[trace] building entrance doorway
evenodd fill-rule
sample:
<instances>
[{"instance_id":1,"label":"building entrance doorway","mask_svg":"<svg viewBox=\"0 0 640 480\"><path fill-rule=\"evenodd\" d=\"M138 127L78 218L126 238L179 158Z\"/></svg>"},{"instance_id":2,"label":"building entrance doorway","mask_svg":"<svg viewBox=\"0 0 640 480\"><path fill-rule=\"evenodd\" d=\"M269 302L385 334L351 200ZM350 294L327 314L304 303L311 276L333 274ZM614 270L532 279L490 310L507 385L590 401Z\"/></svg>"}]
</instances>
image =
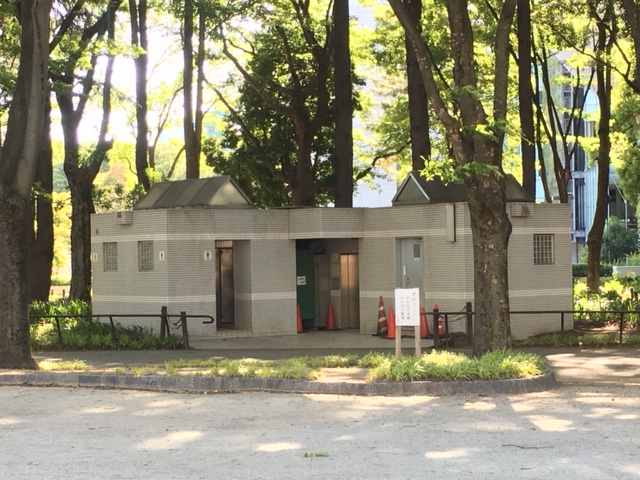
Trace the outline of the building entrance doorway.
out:
<instances>
[{"instance_id":1,"label":"building entrance doorway","mask_svg":"<svg viewBox=\"0 0 640 480\"><path fill-rule=\"evenodd\" d=\"M219 328L234 328L235 324L235 297L234 278L233 241L226 241L218 240L215 242L216 262L216 322Z\"/></svg>"},{"instance_id":2,"label":"building entrance doorway","mask_svg":"<svg viewBox=\"0 0 640 480\"><path fill-rule=\"evenodd\" d=\"M341 316L342 328L360 329L360 309L359 286L359 271L358 254L340 254L340 294Z\"/></svg>"}]
</instances>

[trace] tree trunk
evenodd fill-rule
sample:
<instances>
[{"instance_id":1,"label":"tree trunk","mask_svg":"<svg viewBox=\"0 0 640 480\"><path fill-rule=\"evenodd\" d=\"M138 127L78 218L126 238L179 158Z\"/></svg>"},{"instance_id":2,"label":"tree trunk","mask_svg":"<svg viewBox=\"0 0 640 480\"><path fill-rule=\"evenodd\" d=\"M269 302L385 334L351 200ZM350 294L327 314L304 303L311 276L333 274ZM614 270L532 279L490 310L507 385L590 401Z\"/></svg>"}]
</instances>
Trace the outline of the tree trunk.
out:
<instances>
[{"instance_id":1,"label":"tree trunk","mask_svg":"<svg viewBox=\"0 0 640 480\"><path fill-rule=\"evenodd\" d=\"M634 60L633 80L627 83L638 94L640 94L640 6L636 0L622 0L624 18L629 30L630 35L634 45Z\"/></svg>"},{"instance_id":2,"label":"tree trunk","mask_svg":"<svg viewBox=\"0 0 640 480\"><path fill-rule=\"evenodd\" d=\"M353 108L352 95L351 68L349 38L349 2L345 0L334 1L333 9L334 67L335 102L334 106L335 120L335 146L334 173L336 181L335 200L335 207L353 207L353 146L352 123Z\"/></svg>"},{"instance_id":3,"label":"tree trunk","mask_svg":"<svg viewBox=\"0 0 640 480\"><path fill-rule=\"evenodd\" d=\"M425 166L425 159L429 159L431 154L431 145L429 131L429 120L428 101L418 62L409 37L405 33L405 43L407 78L409 121L412 165L412 170L417 171L423 170ZM417 29L421 31L422 0L403 0L408 13Z\"/></svg>"},{"instance_id":4,"label":"tree trunk","mask_svg":"<svg viewBox=\"0 0 640 480\"><path fill-rule=\"evenodd\" d=\"M183 55L184 67L183 76L184 110L183 125L185 149L186 173L186 179L193 179L199 177L199 163L197 155L196 133L194 123L193 100L193 20L194 15L192 0L185 0L183 19Z\"/></svg>"},{"instance_id":5,"label":"tree trunk","mask_svg":"<svg viewBox=\"0 0 640 480\"><path fill-rule=\"evenodd\" d=\"M83 81L84 95L75 106L72 89L59 89L56 94L61 115L61 122L64 138L64 170L68 180L71 197L72 215L71 239L72 277L70 288L70 298L89 301L91 289L91 268L90 253L91 245L90 216L94 211L92 194L93 184L108 151L113 146L113 139L108 139L108 132L111 110L111 94L114 57L109 56L105 70L102 98L102 118L98 140L92 152L85 158L81 158L78 131L84 110L84 102L94 85L93 70L98 60L94 53L91 62L91 67ZM101 36L107 33L108 41L113 42L115 38L115 15L119 2L109 4L105 17L106 22L103 29L96 33ZM72 78L75 70L75 64L67 74L65 78Z\"/></svg>"},{"instance_id":6,"label":"tree trunk","mask_svg":"<svg viewBox=\"0 0 640 480\"><path fill-rule=\"evenodd\" d=\"M609 200L609 173L611 142L610 137L611 105L611 70L610 59L611 47L615 39L615 30L611 31L607 23L612 19L611 7L607 7L607 12L600 18L596 12L592 12L593 18L597 18L598 34L598 40L595 51L598 58L596 63L597 92L599 103L599 124L598 131L599 143L597 163L598 169L596 206L592 226L587 237L587 250L588 254L587 265L587 289L592 292L598 292L600 287L600 265L602 241Z\"/></svg>"},{"instance_id":7,"label":"tree trunk","mask_svg":"<svg viewBox=\"0 0 640 480\"><path fill-rule=\"evenodd\" d=\"M204 119L203 92L205 80L204 67L206 53L205 48L205 41L206 37L205 33L205 14L200 10L198 16L199 21L198 34L198 46L196 58L196 67L197 71L196 80L196 92L195 117L193 146L194 150L193 157L194 157L192 169L196 178L200 178L200 164L203 124Z\"/></svg>"},{"instance_id":8,"label":"tree trunk","mask_svg":"<svg viewBox=\"0 0 640 480\"><path fill-rule=\"evenodd\" d=\"M21 18L21 42L20 61L15 89L13 93L6 133L6 140L0 152L0 279L0 368L37 368L37 364L31 356L29 333L27 274L27 248L29 225L31 218L30 196L34 178L44 122L44 116L47 78L50 0L22 0L20 12Z\"/></svg>"},{"instance_id":9,"label":"tree trunk","mask_svg":"<svg viewBox=\"0 0 640 480\"><path fill-rule=\"evenodd\" d=\"M532 198L536 198L534 125L533 114L533 91L531 81L531 23L530 0L518 0L517 15L518 59L518 90L521 133L522 179L522 185Z\"/></svg>"},{"instance_id":10,"label":"tree trunk","mask_svg":"<svg viewBox=\"0 0 640 480\"><path fill-rule=\"evenodd\" d=\"M315 206L315 193L316 189L311 164L311 157L313 136L298 133L297 142L295 177L290 181L294 205L299 206Z\"/></svg>"},{"instance_id":11,"label":"tree trunk","mask_svg":"<svg viewBox=\"0 0 640 480\"><path fill-rule=\"evenodd\" d=\"M142 50L134 60L136 76L136 135L135 158L136 172L138 183L142 185L145 191L150 189L150 181L146 171L149 166L147 158L148 148L147 96L147 68L148 60L147 21L147 0L140 0L137 6L135 0L129 0L132 44Z\"/></svg>"},{"instance_id":12,"label":"tree trunk","mask_svg":"<svg viewBox=\"0 0 640 480\"><path fill-rule=\"evenodd\" d=\"M28 248L28 280L29 296L30 300L48 301L51 287L51 275L54 252L54 238L52 201L53 185L52 158L50 126L51 122L51 108L50 99L47 94L44 126L36 170L35 181L38 187L33 214L35 221L30 223L30 228Z\"/></svg>"},{"instance_id":13,"label":"tree trunk","mask_svg":"<svg viewBox=\"0 0 640 480\"><path fill-rule=\"evenodd\" d=\"M506 213L505 176L494 172L494 168L501 172L504 131L498 126L506 122L508 85L509 37L517 0L504 0L495 31L495 53L492 118L487 117L486 109L477 96L467 92L477 88L473 29L466 0L450 0L446 3L451 41L451 55L459 118L450 112L444 99L443 87L436 82L428 48L401 0L388 0L393 10L409 37L419 64L426 92L435 113L445 129L457 166L464 166L470 163L492 168L482 168L479 173L470 175L465 181L471 224L474 259L474 287L475 313L473 354L480 355L490 350L510 347L510 328L508 274L508 242L511 231L511 224ZM494 138L480 137L468 131L482 124L491 130Z\"/></svg>"},{"instance_id":14,"label":"tree trunk","mask_svg":"<svg viewBox=\"0 0 640 480\"><path fill-rule=\"evenodd\" d=\"M509 313L508 262L508 244L512 227L506 212L505 190L505 179L496 179L491 173L478 178L474 176L466 182L473 240L474 262L474 294L475 310L473 354L478 356L488 351L511 346L510 318Z\"/></svg>"},{"instance_id":15,"label":"tree trunk","mask_svg":"<svg viewBox=\"0 0 640 480\"><path fill-rule=\"evenodd\" d=\"M89 301L91 297L91 263L90 259L91 245L91 236L90 217L94 210L92 195L93 183L95 177L89 169L77 167L68 168L65 164L65 172L68 180L71 197L72 212L71 217L71 259L72 275L69 296L74 299Z\"/></svg>"}]
</instances>

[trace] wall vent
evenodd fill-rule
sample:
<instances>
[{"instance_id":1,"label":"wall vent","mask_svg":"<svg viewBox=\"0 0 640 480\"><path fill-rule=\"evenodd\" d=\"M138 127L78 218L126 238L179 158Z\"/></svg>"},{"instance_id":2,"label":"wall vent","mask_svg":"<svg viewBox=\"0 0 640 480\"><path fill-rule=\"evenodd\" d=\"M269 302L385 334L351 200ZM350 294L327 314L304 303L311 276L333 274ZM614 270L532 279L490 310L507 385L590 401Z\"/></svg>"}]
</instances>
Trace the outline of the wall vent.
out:
<instances>
[{"instance_id":1,"label":"wall vent","mask_svg":"<svg viewBox=\"0 0 640 480\"><path fill-rule=\"evenodd\" d=\"M514 203L510 205L510 217L527 217L531 216L531 212L529 204L519 203Z\"/></svg>"},{"instance_id":2,"label":"wall vent","mask_svg":"<svg viewBox=\"0 0 640 480\"><path fill-rule=\"evenodd\" d=\"M131 211L119 211L121 212L116 212L115 217L115 224L118 225L131 225L133 222L133 212Z\"/></svg>"}]
</instances>

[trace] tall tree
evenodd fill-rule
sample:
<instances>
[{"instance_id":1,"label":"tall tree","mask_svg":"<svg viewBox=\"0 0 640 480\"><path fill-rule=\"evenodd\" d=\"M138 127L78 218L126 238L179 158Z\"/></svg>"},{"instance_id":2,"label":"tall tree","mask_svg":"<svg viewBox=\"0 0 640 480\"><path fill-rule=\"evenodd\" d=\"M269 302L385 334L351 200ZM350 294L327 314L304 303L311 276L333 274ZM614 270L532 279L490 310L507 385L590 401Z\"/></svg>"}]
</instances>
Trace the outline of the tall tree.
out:
<instances>
[{"instance_id":1,"label":"tall tree","mask_svg":"<svg viewBox=\"0 0 640 480\"><path fill-rule=\"evenodd\" d=\"M49 15L51 7L51 0L22 0L19 5L21 32L20 62L16 84L11 101L5 142L0 151L0 275L2 279L0 283L0 368L38 368L31 355L29 340L28 298L27 283L27 249L31 204L30 198L37 162L44 120L49 44Z\"/></svg>"},{"instance_id":2,"label":"tall tree","mask_svg":"<svg viewBox=\"0 0 640 480\"><path fill-rule=\"evenodd\" d=\"M590 13L596 23L597 33L597 39L595 44L597 91L599 106L599 119L598 134L599 142L597 162L598 169L597 186L597 196L593 222L587 238L588 257L587 262L587 287L590 291L597 292L600 287L600 268L601 250L609 200L609 185L611 138L610 138L612 76L611 52L617 40L617 31L614 7L610 1L601 3L596 0L591 0L589 7Z\"/></svg>"},{"instance_id":3,"label":"tall tree","mask_svg":"<svg viewBox=\"0 0 640 480\"><path fill-rule=\"evenodd\" d=\"M149 166L148 157L148 128L147 113L148 109L147 98L147 76L148 54L147 15L147 0L129 0L129 11L131 26L131 43L136 50L134 58L136 77L136 138L135 157L136 173L139 183L147 191L150 187L150 181L146 171Z\"/></svg>"},{"instance_id":4,"label":"tall tree","mask_svg":"<svg viewBox=\"0 0 640 480\"><path fill-rule=\"evenodd\" d=\"M123 0L111 0L104 11L100 14L95 22L91 22L92 16L87 12L86 20L89 24L81 28L74 40L67 45L69 56L64 60L60 71L51 72L51 76L54 80L56 98L61 114L61 121L64 138L64 170L69 184L72 208L71 249L72 265L72 276L69 294L71 298L88 300L90 296L91 274L90 247L91 243L90 216L94 211L92 194L93 184L108 151L113 146L113 141L108 132L111 109L111 81L114 57L108 50L115 40L115 14ZM97 62L101 52L96 48L88 54L88 66L78 86L75 81L80 75L77 71L81 59L93 41L107 34L106 53L108 57L102 89L102 120L96 144L89 153L82 153L78 131L89 100L96 85L95 75ZM79 95L77 89L81 90Z\"/></svg>"},{"instance_id":5,"label":"tall tree","mask_svg":"<svg viewBox=\"0 0 640 480\"><path fill-rule=\"evenodd\" d=\"M324 151L327 124L331 116L331 87L332 61L331 30L329 2L313 5L305 0L286 0L279 3L281 9L274 11L259 5L254 11L255 21L262 22L262 29L248 41L243 31L236 36L225 33L221 35L222 52L233 64L245 83L241 87L241 110L237 108L218 90L219 99L226 105L242 139L236 139L252 153L238 161L261 162L261 168L267 169L275 179L289 186L292 203L301 206L312 206L317 204L319 198L335 188L322 180L327 178L327 166L331 164L328 152ZM249 57L245 63L242 56ZM236 45L236 39L243 44Z\"/></svg>"},{"instance_id":6,"label":"tall tree","mask_svg":"<svg viewBox=\"0 0 640 480\"><path fill-rule=\"evenodd\" d=\"M203 106L204 65L205 57L205 25L206 17L202 8L196 10L193 0L185 0L183 8L183 21L182 34L184 67L183 74L184 110L184 131L186 166L186 178L199 178L200 174L199 169L204 111ZM199 22L197 52L195 59L195 66L197 73L195 90L195 108L194 105L194 90L193 86L194 66L194 51L193 47L194 21L196 14Z\"/></svg>"},{"instance_id":7,"label":"tall tree","mask_svg":"<svg viewBox=\"0 0 640 480\"><path fill-rule=\"evenodd\" d=\"M28 277L29 296L30 300L48 301L50 292L52 265L54 254L54 222L52 196L53 192L53 176L51 138L51 106L49 88L47 90L44 121L35 176L34 200L32 204L32 213L33 219L29 233L28 252Z\"/></svg>"},{"instance_id":8,"label":"tall tree","mask_svg":"<svg viewBox=\"0 0 640 480\"><path fill-rule=\"evenodd\" d=\"M546 172L545 153L541 146L547 144L551 154L553 186L561 203L569 203L568 185L572 175L574 161L581 152L582 144L582 132L580 127L584 121L586 92L590 91L596 71L592 69L586 74L578 67L572 73L567 72L555 77L552 70L562 63L555 58L556 52L550 52L543 43L537 47L533 62L537 80L536 93L534 97L537 124L535 137L538 149L541 172ZM547 202L552 202L547 176L543 175L542 180ZM556 96L558 82L565 89L562 96ZM579 49L581 45L575 44L573 48Z\"/></svg>"},{"instance_id":9,"label":"tall tree","mask_svg":"<svg viewBox=\"0 0 640 480\"><path fill-rule=\"evenodd\" d=\"M411 40L421 71L426 93L438 119L443 125L457 166L475 166L476 173L467 177L465 183L470 213L474 258L474 291L475 313L473 354L478 355L490 350L507 347L511 345L508 276L508 244L512 226L506 212L505 177L502 171L502 157L506 118L510 43L509 38L515 14L517 0L504 0L495 24L493 77L494 82L489 115L478 94L478 75L476 71L474 35L469 6L466 0L450 0L446 2L450 40L450 51L453 67L453 89L446 91L436 81L428 47L401 0L389 0L392 9ZM448 104L446 97L452 98L454 103Z\"/></svg>"},{"instance_id":10,"label":"tall tree","mask_svg":"<svg viewBox=\"0 0 640 480\"><path fill-rule=\"evenodd\" d=\"M353 142L352 123L353 109L351 63L349 37L349 0L335 0L333 7L334 63L334 83L335 99L334 106L335 128L335 143L334 168L336 181L335 200L335 207L353 207Z\"/></svg>"},{"instance_id":11,"label":"tall tree","mask_svg":"<svg viewBox=\"0 0 640 480\"><path fill-rule=\"evenodd\" d=\"M622 0L623 9L622 16L626 24L632 42L634 47L634 54L633 59L627 59L628 68L624 78L635 93L640 94L640 5L637 0ZM631 75L627 74L632 71Z\"/></svg>"},{"instance_id":12,"label":"tall tree","mask_svg":"<svg viewBox=\"0 0 640 480\"><path fill-rule=\"evenodd\" d=\"M409 120L409 131L410 135L412 170L421 171L425 166L425 159L429 159L431 155L431 144L429 128L429 120L428 101L425 88L423 83L419 64L408 34L405 33L405 50ZM422 6L422 0L404 0L405 7L410 18L417 29L421 32Z\"/></svg>"},{"instance_id":13,"label":"tall tree","mask_svg":"<svg viewBox=\"0 0 640 480\"><path fill-rule=\"evenodd\" d=\"M517 11L518 64L518 91L520 124L521 132L522 186L531 196L531 198L536 198L535 155L535 146L533 104L533 91L531 77L532 56L531 51L531 11L530 0L518 0Z\"/></svg>"}]
</instances>

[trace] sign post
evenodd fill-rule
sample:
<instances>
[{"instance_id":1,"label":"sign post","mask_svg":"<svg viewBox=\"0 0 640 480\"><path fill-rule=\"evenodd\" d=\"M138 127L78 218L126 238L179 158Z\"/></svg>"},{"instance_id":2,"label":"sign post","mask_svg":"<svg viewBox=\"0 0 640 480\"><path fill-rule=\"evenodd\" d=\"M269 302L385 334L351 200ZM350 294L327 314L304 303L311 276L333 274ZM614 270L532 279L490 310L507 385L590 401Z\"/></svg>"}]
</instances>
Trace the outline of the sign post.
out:
<instances>
[{"instance_id":1,"label":"sign post","mask_svg":"<svg viewBox=\"0 0 640 480\"><path fill-rule=\"evenodd\" d=\"M406 289L398 288L395 291L396 321L396 331L395 354L396 359L400 359L401 353L401 326L413 326L415 334L415 354L417 358L421 355L420 332L420 292L419 288Z\"/></svg>"}]
</instances>

